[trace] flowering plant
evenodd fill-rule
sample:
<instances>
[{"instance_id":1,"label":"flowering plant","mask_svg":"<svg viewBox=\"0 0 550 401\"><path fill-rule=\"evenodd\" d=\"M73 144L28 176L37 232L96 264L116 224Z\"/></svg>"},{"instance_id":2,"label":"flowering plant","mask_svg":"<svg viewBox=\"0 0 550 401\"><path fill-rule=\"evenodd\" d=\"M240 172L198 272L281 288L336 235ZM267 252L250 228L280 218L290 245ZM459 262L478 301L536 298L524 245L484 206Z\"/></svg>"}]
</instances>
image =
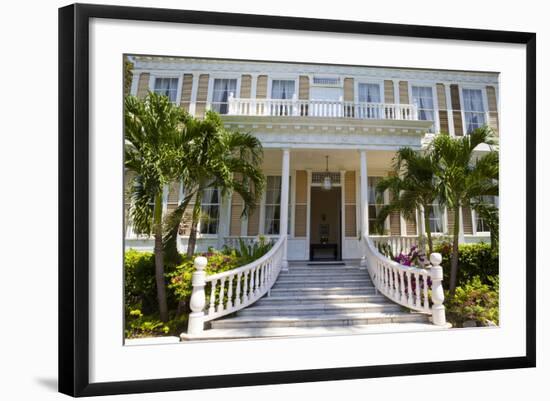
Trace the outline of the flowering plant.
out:
<instances>
[{"instance_id":1,"label":"flowering plant","mask_svg":"<svg viewBox=\"0 0 550 401\"><path fill-rule=\"evenodd\" d=\"M408 266L414 266L423 267L427 262L426 255L417 245L413 245L410 249L408 253L404 253L402 252L394 258L395 261L403 265Z\"/></svg>"}]
</instances>

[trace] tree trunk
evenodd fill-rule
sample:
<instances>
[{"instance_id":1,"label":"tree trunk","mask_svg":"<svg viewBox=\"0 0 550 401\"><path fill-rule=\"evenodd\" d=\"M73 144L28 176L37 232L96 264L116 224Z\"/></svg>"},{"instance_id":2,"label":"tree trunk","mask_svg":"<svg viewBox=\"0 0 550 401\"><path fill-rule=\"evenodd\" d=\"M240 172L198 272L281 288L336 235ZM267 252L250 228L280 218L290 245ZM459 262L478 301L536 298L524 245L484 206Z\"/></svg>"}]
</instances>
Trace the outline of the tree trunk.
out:
<instances>
[{"instance_id":1,"label":"tree trunk","mask_svg":"<svg viewBox=\"0 0 550 401\"><path fill-rule=\"evenodd\" d=\"M454 296L456 286L458 267L458 255L459 241L460 219L460 205L454 208L454 216L453 239L453 245L451 257L451 267L449 289L451 297Z\"/></svg>"},{"instance_id":2,"label":"tree trunk","mask_svg":"<svg viewBox=\"0 0 550 401\"><path fill-rule=\"evenodd\" d=\"M425 205L424 208L424 223L428 244L429 253L427 257L429 261L429 256L433 251L433 243L431 230L429 218L430 214L430 210L431 206L429 205Z\"/></svg>"},{"instance_id":3,"label":"tree trunk","mask_svg":"<svg viewBox=\"0 0 550 401\"><path fill-rule=\"evenodd\" d=\"M187 256L192 259L195 251L197 236L197 229L198 223L200 219L202 197L200 191L196 194L195 204L193 210L192 223L189 237L188 241Z\"/></svg>"},{"instance_id":4,"label":"tree trunk","mask_svg":"<svg viewBox=\"0 0 550 401\"><path fill-rule=\"evenodd\" d=\"M157 291L157 295L160 319L164 322L168 322L168 314L166 294L164 268L164 259L162 237L162 194L158 194L155 199L154 214L154 244L155 266L155 275Z\"/></svg>"}]
</instances>

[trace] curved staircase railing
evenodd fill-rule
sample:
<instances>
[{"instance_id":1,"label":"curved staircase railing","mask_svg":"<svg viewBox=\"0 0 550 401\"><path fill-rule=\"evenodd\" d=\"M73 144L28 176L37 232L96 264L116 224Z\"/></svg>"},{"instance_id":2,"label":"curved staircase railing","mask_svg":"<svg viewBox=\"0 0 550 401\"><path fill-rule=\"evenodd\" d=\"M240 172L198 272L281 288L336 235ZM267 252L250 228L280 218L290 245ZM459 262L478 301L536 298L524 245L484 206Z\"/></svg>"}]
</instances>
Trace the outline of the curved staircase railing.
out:
<instances>
[{"instance_id":1,"label":"curved staircase railing","mask_svg":"<svg viewBox=\"0 0 550 401\"><path fill-rule=\"evenodd\" d=\"M235 312L252 304L269 292L276 280L281 270L283 258L286 235L280 237L270 250L260 258L248 264L235 269L208 276L204 270L208 260L204 257L196 257L194 263L195 271L192 277L192 293L190 301L191 312L189 316L187 335L193 335L201 333L204 329L204 323ZM209 293L208 305L206 305L207 300L206 293Z\"/></svg>"},{"instance_id":2,"label":"curved staircase railing","mask_svg":"<svg viewBox=\"0 0 550 401\"><path fill-rule=\"evenodd\" d=\"M402 252L404 253L408 253L414 245L418 245L419 237L415 235L413 236L372 236L371 234L370 238L373 242L374 246L378 249L380 249L380 246L386 246L390 248L394 256Z\"/></svg>"},{"instance_id":3,"label":"curved staircase railing","mask_svg":"<svg viewBox=\"0 0 550 401\"><path fill-rule=\"evenodd\" d=\"M403 265L388 258L379 252L371 239L364 235L363 242L368 271L376 290L395 302L412 310L426 313L432 316L432 323L441 326L446 325L444 301L444 293L442 284L443 272L440 265L442 258L440 253L431 253L430 258L431 266L421 268Z\"/></svg>"}]
</instances>

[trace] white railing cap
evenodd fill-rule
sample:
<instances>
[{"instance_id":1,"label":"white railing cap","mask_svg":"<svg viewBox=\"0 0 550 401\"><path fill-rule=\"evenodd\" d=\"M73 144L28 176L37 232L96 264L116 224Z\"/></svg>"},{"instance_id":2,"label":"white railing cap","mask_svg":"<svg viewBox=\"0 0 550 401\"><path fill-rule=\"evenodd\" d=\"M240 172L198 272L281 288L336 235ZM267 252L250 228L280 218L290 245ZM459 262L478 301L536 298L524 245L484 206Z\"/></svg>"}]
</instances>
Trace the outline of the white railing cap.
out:
<instances>
[{"instance_id":1,"label":"white railing cap","mask_svg":"<svg viewBox=\"0 0 550 401\"><path fill-rule=\"evenodd\" d=\"M250 263L240 267L230 270L212 275L206 277L205 281L207 282L216 280L244 272L252 269L256 267L267 260L272 256L273 256L278 249L286 238L286 235L282 235L278 240L266 254Z\"/></svg>"}]
</instances>

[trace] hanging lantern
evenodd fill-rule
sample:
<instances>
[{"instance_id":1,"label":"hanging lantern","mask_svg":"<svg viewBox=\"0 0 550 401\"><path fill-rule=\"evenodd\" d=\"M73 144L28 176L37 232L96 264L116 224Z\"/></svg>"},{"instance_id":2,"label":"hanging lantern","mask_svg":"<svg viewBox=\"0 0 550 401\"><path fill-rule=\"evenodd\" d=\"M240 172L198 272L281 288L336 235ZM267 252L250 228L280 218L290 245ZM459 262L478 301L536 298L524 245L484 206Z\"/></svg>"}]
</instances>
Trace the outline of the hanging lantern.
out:
<instances>
[{"instance_id":1,"label":"hanging lantern","mask_svg":"<svg viewBox=\"0 0 550 401\"><path fill-rule=\"evenodd\" d=\"M322 183L322 189L325 190L331 190L332 186L332 183L330 174L328 170L328 154L326 157L326 173Z\"/></svg>"}]
</instances>

